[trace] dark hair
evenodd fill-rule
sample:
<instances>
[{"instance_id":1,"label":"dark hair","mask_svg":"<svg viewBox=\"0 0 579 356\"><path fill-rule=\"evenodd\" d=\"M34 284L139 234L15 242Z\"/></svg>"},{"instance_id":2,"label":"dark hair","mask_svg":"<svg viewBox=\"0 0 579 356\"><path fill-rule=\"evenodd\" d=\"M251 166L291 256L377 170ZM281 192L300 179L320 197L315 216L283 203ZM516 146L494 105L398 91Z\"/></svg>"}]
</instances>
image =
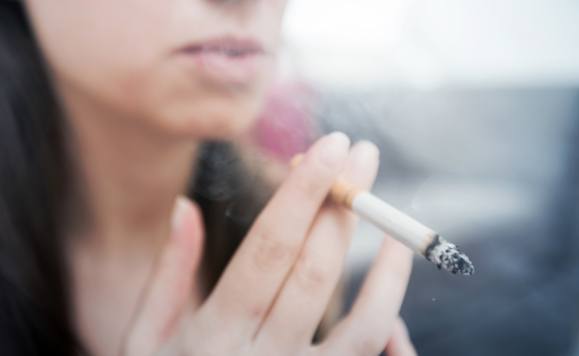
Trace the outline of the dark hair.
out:
<instances>
[{"instance_id":1,"label":"dark hair","mask_svg":"<svg viewBox=\"0 0 579 356\"><path fill-rule=\"evenodd\" d=\"M68 287L68 278L63 249L63 223L70 188L73 182L64 135L65 124L54 93L42 55L22 5L14 1L0 0L0 353L8 355L39 355L54 354L60 356L86 354L73 328ZM243 184L244 168L232 147L226 143L206 143L202 150L197 176L193 177L189 195L200 205L204 217L207 237L202 265L204 292L208 295L268 195L258 196L252 192L249 184ZM238 219L228 214L237 201L244 201L245 215Z\"/></svg>"}]
</instances>

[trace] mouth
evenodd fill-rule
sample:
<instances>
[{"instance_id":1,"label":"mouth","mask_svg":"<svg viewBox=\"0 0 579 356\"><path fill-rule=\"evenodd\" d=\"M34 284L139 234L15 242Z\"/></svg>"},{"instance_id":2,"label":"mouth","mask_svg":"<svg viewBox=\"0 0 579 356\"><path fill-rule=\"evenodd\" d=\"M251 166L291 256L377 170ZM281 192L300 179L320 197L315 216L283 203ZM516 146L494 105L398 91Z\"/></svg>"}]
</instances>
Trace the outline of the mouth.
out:
<instances>
[{"instance_id":1,"label":"mouth","mask_svg":"<svg viewBox=\"0 0 579 356\"><path fill-rule=\"evenodd\" d=\"M220 82L226 84L247 84L255 80L260 73L268 63L269 54L258 40L230 36L226 36L186 45L178 52L187 58L191 59L194 64L197 73L214 82Z\"/></svg>"},{"instance_id":2,"label":"mouth","mask_svg":"<svg viewBox=\"0 0 579 356\"><path fill-rule=\"evenodd\" d=\"M251 56L265 55L265 51L262 45L258 41L250 39L243 39L232 37L223 37L210 40L200 43L192 44L184 47L182 51L187 54L196 55L207 53L220 55L235 59Z\"/></svg>"}]
</instances>

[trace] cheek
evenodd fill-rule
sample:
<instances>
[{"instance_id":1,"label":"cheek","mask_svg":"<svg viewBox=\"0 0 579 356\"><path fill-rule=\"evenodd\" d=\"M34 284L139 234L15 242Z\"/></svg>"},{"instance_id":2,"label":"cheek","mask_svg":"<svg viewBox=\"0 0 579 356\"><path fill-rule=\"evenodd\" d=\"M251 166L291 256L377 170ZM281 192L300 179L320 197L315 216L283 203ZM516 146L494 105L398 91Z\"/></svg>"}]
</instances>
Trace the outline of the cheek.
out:
<instances>
[{"instance_id":1,"label":"cheek","mask_svg":"<svg viewBox=\"0 0 579 356\"><path fill-rule=\"evenodd\" d=\"M258 115L273 68L269 68L253 83L246 88L232 90L216 87L203 82L193 73L185 71L167 55L170 41L171 24L182 24L189 30L189 23L197 23L199 27L210 26L199 13L189 21L174 21L166 2L155 0L105 0L91 1L65 0L54 1L44 0L28 0L31 14L44 53L57 80L80 92L107 110L135 123L149 126L168 133L220 138L230 137L248 128ZM268 13L260 13L262 19L255 23L257 33L267 33L273 36L278 32L281 3L276 1L277 7L266 7Z\"/></svg>"},{"instance_id":2,"label":"cheek","mask_svg":"<svg viewBox=\"0 0 579 356\"><path fill-rule=\"evenodd\" d=\"M269 83L271 70L261 76L255 83L243 88L225 88L212 85L201 80L193 73L188 73L166 57L163 61L147 60L146 56L128 52L124 53L117 50L117 57L108 56L107 60L75 62L66 58L57 58L59 64L72 64L59 69L58 74L75 90L80 91L100 106L124 119L147 126L159 132L174 135L186 135L199 138L220 138L225 139L243 132L253 123L260 110L265 90Z\"/></svg>"},{"instance_id":3,"label":"cheek","mask_svg":"<svg viewBox=\"0 0 579 356\"><path fill-rule=\"evenodd\" d=\"M133 88L147 79L141 74L150 72L163 41L163 34L153 29L159 28L166 17L164 13L167 7L154 0L129 0L123 1L109 0L89 1L67 0L52 1L48 0L28 0L27 9L41 48L55 79L60 86L80 92L101 104L108 104L129 113L134 112L139 105L137 92Z\"/></svg>"}]
</instances>

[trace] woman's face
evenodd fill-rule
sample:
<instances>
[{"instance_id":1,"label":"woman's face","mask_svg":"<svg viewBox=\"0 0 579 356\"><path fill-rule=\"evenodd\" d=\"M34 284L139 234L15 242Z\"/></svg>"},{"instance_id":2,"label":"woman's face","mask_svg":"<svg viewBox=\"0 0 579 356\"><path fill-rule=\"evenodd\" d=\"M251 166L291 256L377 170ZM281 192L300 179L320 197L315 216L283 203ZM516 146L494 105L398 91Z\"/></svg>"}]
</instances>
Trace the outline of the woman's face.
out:
<instances>
[{"instance_id":1,"label":"woman's face","mask_svg":"<svg viewBox=\"0 0 579 356\"><path fill-rule=\"evenodd\" d=\"M240 132L250 124L257 115L274 66L286 0L30 0L25 0L32 23L59 90L65 90L108 112L171 134L184 134L202 138L226 138Z\"/></svg>"}]
</instances>

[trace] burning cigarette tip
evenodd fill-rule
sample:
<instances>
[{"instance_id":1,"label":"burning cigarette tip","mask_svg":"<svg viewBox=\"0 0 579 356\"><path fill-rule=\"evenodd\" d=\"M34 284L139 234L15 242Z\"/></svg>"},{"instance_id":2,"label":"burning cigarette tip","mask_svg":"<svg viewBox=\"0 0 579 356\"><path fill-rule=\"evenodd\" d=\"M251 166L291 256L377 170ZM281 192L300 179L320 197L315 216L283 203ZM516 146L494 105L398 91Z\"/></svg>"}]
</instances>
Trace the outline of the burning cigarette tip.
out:
<instances>
[{"instance_id":1,"label":"burning cigarette tip","mask_svg":"<svg viewBox=\"0 0 579 356\"><path fill-rule=\"evenodd\" d=\"M425 253L425 257L440 269L444 269L454 274L461 274L466 276L474 274L475 270L473 263L470 261L469 257L459 251L455 245L447 241L438 235L437 235L431 244L427 249Z\"/></svg>"}]
</instances>

